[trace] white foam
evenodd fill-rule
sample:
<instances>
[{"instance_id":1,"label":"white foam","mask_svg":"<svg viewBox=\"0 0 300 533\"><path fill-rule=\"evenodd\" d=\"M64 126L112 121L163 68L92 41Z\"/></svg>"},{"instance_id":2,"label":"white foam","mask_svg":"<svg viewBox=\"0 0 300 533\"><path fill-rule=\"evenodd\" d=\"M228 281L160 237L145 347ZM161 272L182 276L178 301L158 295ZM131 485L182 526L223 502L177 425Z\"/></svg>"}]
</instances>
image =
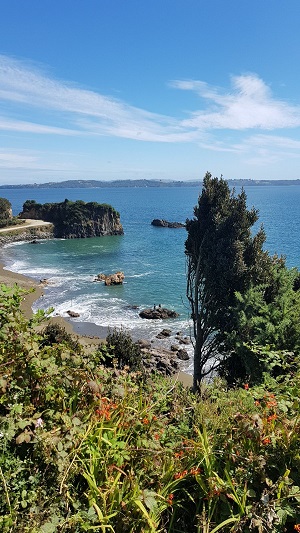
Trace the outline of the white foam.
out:
<instances>
[{"instance_id":1,"label":"white foam","mask_svg":"<svg viewBox=\"0 0 300 533\"><path fill-rule=\"evenodd\" d=\"M153 274L154 272L155 271L150 271L148 272L147 272L139 274L131 274L133 275L128 274L127 273L126 278L140 278L148 276Z\"/></svg>"}]
</instances>

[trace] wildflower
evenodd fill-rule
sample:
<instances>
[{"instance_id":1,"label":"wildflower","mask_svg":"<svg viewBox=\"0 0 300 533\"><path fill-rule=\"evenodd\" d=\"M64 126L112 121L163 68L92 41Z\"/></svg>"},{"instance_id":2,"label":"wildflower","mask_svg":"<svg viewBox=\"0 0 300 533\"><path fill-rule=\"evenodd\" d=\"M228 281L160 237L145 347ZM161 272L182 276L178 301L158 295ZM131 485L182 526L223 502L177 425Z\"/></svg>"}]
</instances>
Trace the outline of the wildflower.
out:
<instances>
[{"instance_id":1,"label":"wildflower","mask_svg":"<svg viewBox=\"0 0 300 533\"><path fill-rule=\"evenodd\" d=\"M247 390L249 390L249 384L247 383L244 384L244 389Z\"/></svg>"},{"instance_id":2,"label":"wildflower","mask_svg":"<svg viewBox=\"0 0 300 533\"><path fill-rule=\"evenodd\" d=\"M38 418L35 424L35 427L38 428L43 427L43 422L42 418Z\"/></svg>"},{"instance_id":3,"label":"wildflower","mask_svg":"<svg viewBox=\"0 0 300 533\"><path fill-rule=\"evenodd\" d=\"M180 452L175 452L174 456L176 457L174 458L181 458L184 454L185 453L181 450Z\"/></svg>"},{"instance_id":4,"label":"wildflower","mask_svg":"<svg viewBox=\"0 0 300 533\"><path fill-rule=\"evenodd\" d=\"M187 475L188 473L187 469L186 471L185 469L184 471L174 474L174 479L181 479Z\"/></svg>"},{"instance_id":5,"label":"wildflower","mask_svg":"<svg viewBox=\"0 0 300 533\"><path fill-rule=\"evenodd\" d=\"M294 530L298 532L300 532L300 524L295 524L294 526Z\"/></svg>"},{"instance_id":6,"label":"wildflower","mask_svg":"<svg viewBox=\"0 0 300 533\"><path fill-rule=\"evenodd\" d=\"M173 504L174 494L173 495L172 493L168 495L167 501L168 505L172 505Z\"/></svg>"},{"instance_id":7,"label":"wildflower","mask_svg":"<svg viewBox=\"0 0 300 533\"><path fill-rule=\"evenodd\" d=\"M259 406L260 404L260 403L257 399L255 402L255 406Z\"/></svg>"},{"instance_id":8,"label":"wildflower","mask_svg":"<svg viewBox=\"0 0 300 533\"><path fill-rule=\"evenodd\" d=\"M196 467L192 468L190 471L190 474L195 476L200 474L201 473L201 469L199 468L194 468Z\"/></svg>"},{"instance_id":9,"label":"wildflower","mask_svg":"<svg viewBox=\"0 0 300 533\"><path fill-rule=\"evenodd\" d=\"M160 435L158 433L154 433L154 438L155 440L159 440L160 439Z\"/></svg>"},{"instance_id":10,"label":"wildflower","mask_svg":"<svg viewBox=\"0 0 300 533\"><path fill-rule=\"evenodd\" d=\"M150 422L148 418L146 417L144 418L143 418L142 422L144 425L148 425Z\"/></svg>"},{"instance_id":11,"label":"wildflower","mask_svg":"<svg viewBox=\"0 0 300 533\"><path fill-rule=\"evenodd\" d=\"M277 414L275 413L273 414L268 417L267 416L267 421L270 422L277 419Z\"/></svg>"},{"instance_id":12,"label":"wildflower","mask_svg":"<svg viewBox=\"0 0 300 533\"><path fill-rule=\"evenodd\" d=\"M277 404L276 400L273 400L266 402L266 407L269 409L274 408L278 405Z\"/></svg>"},{"instance_id":13,"label":"wildflower","mask_svg":"<svg viewBox=\"0 0 300 533\"><path fill-rule=\"evenodd\" d=\"M262 442L263 445L267 445L271 443L271 439L268 437L267 437L263 439Z\"/></svg>"}]
</instances>

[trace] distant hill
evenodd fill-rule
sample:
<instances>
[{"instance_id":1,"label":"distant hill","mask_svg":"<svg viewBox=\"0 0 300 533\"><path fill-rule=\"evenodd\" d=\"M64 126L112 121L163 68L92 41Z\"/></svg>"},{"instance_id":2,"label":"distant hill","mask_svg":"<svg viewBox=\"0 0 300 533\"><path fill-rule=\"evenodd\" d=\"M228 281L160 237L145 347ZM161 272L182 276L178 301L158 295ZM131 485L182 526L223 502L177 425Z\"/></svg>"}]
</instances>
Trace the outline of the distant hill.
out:
<instances>
[{"instance_id":1,"label":"distant hill","mask_svg":"<svg viewBox=\"0 0 300 533\"><path fill-rule=\"evenodd\" d=\"M0 185L0 189L15 189L24 188L28 189L61 188L98 188L141 187L198 187L202 184L202 180L191 181L173 180L154 180L142 179L132 180L128 179L126 180L100 181L98 180L67 180L60 182L34 183L32 184ZM294 180L260 180L242 179L230 180L229 178L228 182L231 187L238 186L257 186L280 185L300 185L300 179Z\"/></svg>"}]
</instances>

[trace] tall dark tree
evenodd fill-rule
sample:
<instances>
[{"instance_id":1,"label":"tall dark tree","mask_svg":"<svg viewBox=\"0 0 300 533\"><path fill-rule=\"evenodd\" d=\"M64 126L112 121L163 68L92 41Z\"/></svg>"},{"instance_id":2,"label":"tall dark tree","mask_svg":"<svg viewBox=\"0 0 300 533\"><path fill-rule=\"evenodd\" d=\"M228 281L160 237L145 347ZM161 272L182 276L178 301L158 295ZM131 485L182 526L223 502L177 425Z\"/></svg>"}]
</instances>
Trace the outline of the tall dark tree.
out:
<instances>
[{"instance_id":1,"label":"tall dark tree","mask_svg":"<svg viewBox=\"0 0 300 533\"><path fill-rule=\"evenodd\" d=\"M246 203L247 198L244 191L237 195L229 189L227 182L222 178L214 178L207 172L203 181L203 188L194 211L194 218L186 222L188 235L185 245L185 251L187 258L187 295L191 308L194 330L194 389L198 388L203 378L213 370L217 368L226 355L226 337L234 327L235 317L233 312L236 292L244 294L253 282L263 282L269 257L262 247L265 240L265 234L262 228L252 237L251 229L258 218L258 212L253 208L248 211Z\"/></svg>"}]
</instances>

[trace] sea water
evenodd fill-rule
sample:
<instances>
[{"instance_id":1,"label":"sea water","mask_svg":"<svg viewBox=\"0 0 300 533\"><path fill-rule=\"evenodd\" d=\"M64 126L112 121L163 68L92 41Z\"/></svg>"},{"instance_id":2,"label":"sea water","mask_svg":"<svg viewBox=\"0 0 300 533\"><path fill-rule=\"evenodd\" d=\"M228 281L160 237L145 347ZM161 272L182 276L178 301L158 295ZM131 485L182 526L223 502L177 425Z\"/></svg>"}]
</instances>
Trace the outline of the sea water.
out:
<instances>
[{"instance_id":1,"label":"sea water","mask_svg":"<svg viewBox=\"0 0 300 533\"><path fill-rule=\"evenodd\" d=\"M37 280L45 278L49 281L44 291L44 296L35 302L34 310L54 308L53 313L66 317L69 309L81 315L73 321L94 323L98 326L124 328L132 333L134 337L153 339L164 326L170 329L174 335L179 331L189 335L191 329L190 312L186 295L186 264L184 250L187 230L155 227L150 224L155 217L174 222L182 222L191 217L202 187L199 183L199 187L151 188L42 189L0 189L0 196L8 199L12 204L14 214L19 214L26 199L33 199L40 203L73 200L94 201L111 204L119 212L125 235L71 240L54 239L37 244L21 243L9 245L0 251L0 259L8 269L31 277ZM266 248L272 253L285 254L288 266L300 266L299 234L300 220L300 186L252 186L246 188L249 208L254 205L259 211L259 220L254 230L263 224L267 235ZM180 316L167 322L141 319L138 312L155 305L175 310ZM106 287L103 282L94 282L95 276L100 273L110 274L120 270L125 273L124 285Z\"/></svg>"}]
</instances>

